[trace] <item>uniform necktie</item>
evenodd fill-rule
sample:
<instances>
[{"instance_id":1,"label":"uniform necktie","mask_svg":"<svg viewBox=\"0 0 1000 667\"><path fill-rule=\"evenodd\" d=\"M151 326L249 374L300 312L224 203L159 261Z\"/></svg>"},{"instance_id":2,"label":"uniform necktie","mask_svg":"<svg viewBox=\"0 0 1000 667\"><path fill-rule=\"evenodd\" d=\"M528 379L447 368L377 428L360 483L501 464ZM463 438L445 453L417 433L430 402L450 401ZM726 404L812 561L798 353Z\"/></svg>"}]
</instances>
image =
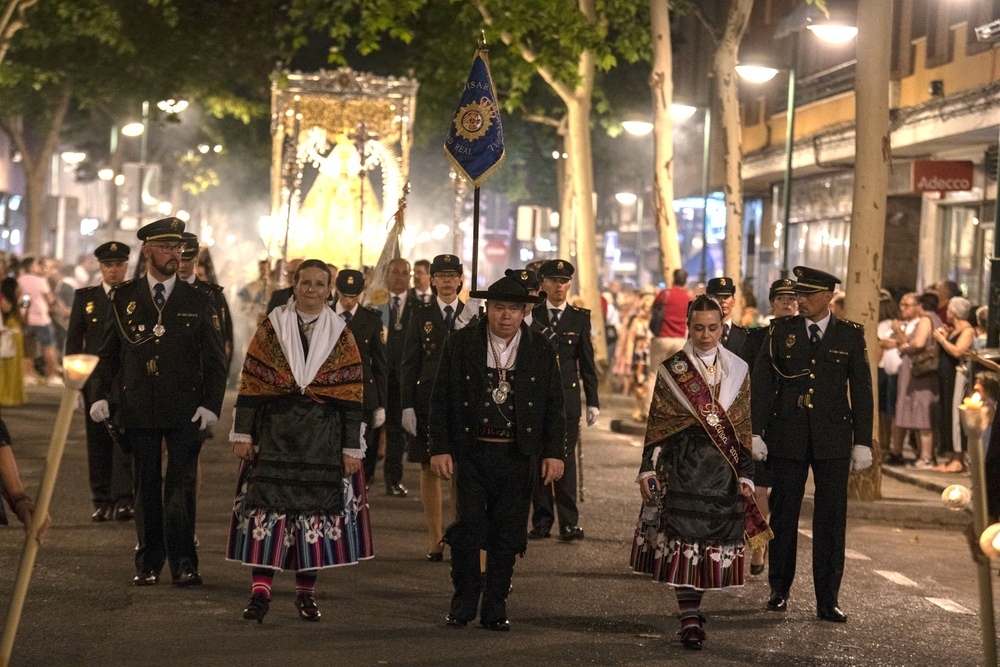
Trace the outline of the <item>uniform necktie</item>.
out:
<instances>
[{"instance_id":1,"label":"uniform necktie","mask_svg":"<svg viewBox=\"0 0 1000 667\"><path fill-rule=\"evenodd\" d=\"M550 323L550 328L555 329L558 323L561 314L561 310L556 308L550 309L551 316Z\"/></svg>"},{"instance_id":2,"label":"uniform necktie","mask_svg":"<svg viewBox=\"0 0 1000 667\"><path fill-rule=\"evenodd\" d=\"M352 313L349 311L345 311L341 313L341 316L348 325L350 324L352 317Z\"/></svg>"},{"instance_id":3,"label":"uniform necktie","mask_svg":"<svg viewBox=\"0 0 1000 667\"><path fill-rule=\"evenodd\" d=\"M819 343L820 339L820 328L818 324L814 323L809 326L810 336L810 343L814 346Z\"/></svg>"},{"instance_id":4,"label":"uniform necktie","mask_svg":"<svg viewBox=\"0 0 1000 667\"><path fill-rule=\"evenodd\" d=\"M730 331L730 324L723 324L723 331L721 341L724 346L727 342L729 337Z\"/></svg>"},{"instance_id":5,"label":"uniform necktie","mask_svg":"<svg viewBox=\"0 0 1000 667\"><path fill-rule=\"evenodd\" d=\"M454 308L450 305L446 305L444 309L445 317L445 325L446 329L450 331L452 328L454 320L453 313L454 315Z\"/></svg>"},{"instance_id":6,"label":"uniform necktie","mask_svg":"<svg viewBox=\"0 0 1000 667\"><path fill-rule=\"evenodd\" d=\"M392 305L390 309L390 327L394 327L398 320L399 312L399 296L392 296Z\"/></svg>"},{"instance_id":7,"label":"uniform necktie","mask_svg":"<svg viewBox=\"0 0 1000 667\"><path fill-rule=\"evenodd\" d=\"M164 307L166 299L165 300L164 291L165 289L163 283L156 283L154 286L154 292L153 301L159 311Z\"/></svg>"}]
</instances>

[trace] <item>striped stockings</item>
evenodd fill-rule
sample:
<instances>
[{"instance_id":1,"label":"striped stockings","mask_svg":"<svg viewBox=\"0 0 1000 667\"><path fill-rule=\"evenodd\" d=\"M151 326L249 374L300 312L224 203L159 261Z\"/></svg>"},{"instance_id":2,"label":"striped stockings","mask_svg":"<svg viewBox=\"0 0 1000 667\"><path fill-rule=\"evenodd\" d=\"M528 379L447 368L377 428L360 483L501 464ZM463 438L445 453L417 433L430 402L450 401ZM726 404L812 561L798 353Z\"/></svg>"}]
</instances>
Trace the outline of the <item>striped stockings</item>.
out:
<instances>
[{"instance_id":1,"label":"striped stockings","mask_svg":"<svg viewBox=\"0 0 1000 667\"><path fill-rule=\"evenodd\" d=\"M675 591L680 612L679 617L682 631L690 627L701 627L700 608L703 592L689 587L675 587Z\"/></svg>"},{"instance_id":2,"label":"striped stockings","mask_svg":"<svg viewBox=\"0 0 1000 667\"><path fill-rule=\"evenodd\" d=\"M253 568L252 573L252 588L251 595L262 594L266 597L270 598L271 589L273 580L274 570L267 568ZM314 571L307 571L305 572L296 572L295 579L295 590L296 596L313 596L318 573Z\"/></svg>"}]
</instances>

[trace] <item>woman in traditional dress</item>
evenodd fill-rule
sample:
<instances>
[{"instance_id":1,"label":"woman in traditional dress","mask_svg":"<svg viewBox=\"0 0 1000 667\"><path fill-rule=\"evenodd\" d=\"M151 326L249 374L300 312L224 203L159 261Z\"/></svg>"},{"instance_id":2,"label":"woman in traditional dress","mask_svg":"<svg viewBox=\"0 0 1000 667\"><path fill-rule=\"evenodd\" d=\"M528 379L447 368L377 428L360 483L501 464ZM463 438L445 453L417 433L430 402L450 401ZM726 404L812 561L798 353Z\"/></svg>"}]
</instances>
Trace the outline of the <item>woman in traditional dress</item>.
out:
<instances>
[{"instance_id":1,"label":"woman in traditional dress","mask_svg":"<svg viewBox=\"0 0 1000 667\"><path fill-rule=\"evenodd\" d=\"M312 259L302 262L293 276L293 297L264 320L252 340L244 362L231 440L235 454L242 459L226 558L252 566L252 593L243 617L261 623L269 607L272 578L276 570L295 570L295 605L302 620L318 621L321 615L315 603L314 590L318 570L357 562L373 556L369 515L362 467L365 425L361 422L363 384L361 358L355 340L343 321L325 303L331 292L331 272L324 262Z\"/></svg>"},{"instance_id":2,"label":"woman in traditional dress","mask_svg":"<svg viewBox=\"0 0 1000 667\"><path fill-rule=\"evenodd\" d=\"M14 356L0 359L0 406L8 407L22 405L27 402L23 376L24 342L23 332L25 323L20 308L22 293L15 278L5 278L0 283L0 315L3 321L3 328L9 330L13 336Z\"/></svg>"},{"instance_id":3,"label":"woman in traditional dress","mask_svg":"<svg viewBox=\"0 0 1000 667\"><path fill-rule=\"evenodd\" d=\"M773 535L753 501L753 462L751 456L750 388L747 363L718 344L722 334L722 307L711 297L703 294L694 299L688 311L688 340L681 350L666 360L658 369L647 426L642 462L637 482L645 505L633 541L630 563L635 572L652 575L653 580L674 587L680 611L681 637L684 648L700 650L706 637L700 610L703 591L739 587L744 584L744 556L747 543L753 548L765 543Z\"/></svg>"}]
</instances>

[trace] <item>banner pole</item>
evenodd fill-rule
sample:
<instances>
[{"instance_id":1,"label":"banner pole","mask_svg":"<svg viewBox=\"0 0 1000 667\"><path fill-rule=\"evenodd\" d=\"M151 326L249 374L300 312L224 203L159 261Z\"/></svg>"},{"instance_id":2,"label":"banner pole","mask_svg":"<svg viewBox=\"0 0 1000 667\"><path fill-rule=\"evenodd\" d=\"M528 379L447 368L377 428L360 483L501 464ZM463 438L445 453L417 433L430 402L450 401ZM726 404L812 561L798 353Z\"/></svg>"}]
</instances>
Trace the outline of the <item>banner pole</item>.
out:
<instances>
[{"instance_id":1,"label":"banner pole","mask_svg":"<svg viewBox=\"0 0 1000 667\"><path fill-rule=\"evenodd\" d=\"M472 277L470 286L470 290L478 290L478 257L479 241L480 219L480 189L477 185L474 190L473 215L472 260Z\"/></svg>"}]
</instances>

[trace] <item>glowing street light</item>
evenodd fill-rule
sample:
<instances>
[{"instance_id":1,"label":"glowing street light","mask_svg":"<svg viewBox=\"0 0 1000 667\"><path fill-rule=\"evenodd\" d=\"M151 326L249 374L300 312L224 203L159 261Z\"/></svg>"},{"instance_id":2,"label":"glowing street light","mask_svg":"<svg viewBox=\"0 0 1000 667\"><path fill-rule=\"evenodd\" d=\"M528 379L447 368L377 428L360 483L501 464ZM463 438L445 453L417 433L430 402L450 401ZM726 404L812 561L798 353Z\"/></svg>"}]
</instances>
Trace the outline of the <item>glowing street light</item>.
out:
<instances>
[{"instance_id":1,"label":"glowing street light","mask_svg":"<svg viewBox=\"0 0 1000 667\"><path fill-rule=\"evenodd\" d=\"M623 129L632 136L645 136L649 134L653 131L654 127L652 123L645 121L632 120L622 122Z\"/></svg>"},{"instance_id":2,"label":"glowing street light","mask_svg":"<svg viewBox=\"0 0 1000 667\"><path fill-rule=\"evenodd\" d=\"M85 160L87 156L86 153L77 151L66 151L61 154L61 159L68 164L73 165L79 164Z\"/></svg>"},{"instance_id":3,"label":"glowing street light","mask_svg":"<svg viewBox=\"0 0 1000 667\"><path fill-rule=\"evenodd\" d=\"M672 120L676 122L681 122L693 116L697 112L697 107L679 103L672 103L670 106L670 115Z\"/></svg>"},{"instance_id":4,"label":"glowing street light","mask_svg":"<svg viewBox=\"0 0 1000 667\"><path fill-rule=\"evenodd\" d=\"M779 70L776 68L762 65L742 64L735 67L737 74L742 78L750 83L759 84L765 83L771 80L777 75Z\"/></svg>"},{"instance_id":5,"label":"glowing street light","mask_svg":"<svg viewBox=\"0 0 1000 667\"><path fill-rule=\"evenodd\" d=\"M145 129L143 122L132 122L125 125L121 128L121 132L124 136L131 137L139 137L144 133Z\"/></svg>"},{"instance_id":6,"label":"glowing street light","mask_svg":"<svg viewBox=\"0 0 1000 667\"><path fill-rule=\"evenodd\" d=\"M615 194L615 198L618 202L624 206L630 206L634 205L638 201L638 197L635 193L631 192L619 192Z\"/></svg>"},{"instance_id":7,"label":"glowing street light","mask_svg":"<svg viewBox=\"0 0 1000 667\"><path fill-rule=\"evenodd\" d=\"M115 177L115 173L113 169L109 168L103 168L98 171L98 179L105 181L112 181Z\"/></svg>"},{"instance_id":8,"label":"glowing street light","mask_svg":"<svg viewBox=\"0 0 1000 667\"><path fill-rule=\"evenodd\" d=\"M812 24L807 27L816 37L825 42L833 44L842 44L847 42L856 37L858 33L858 28L854 26L839 24Z\"/></svg>"},{"instance_id":9,"label":"glowing street light","mask_svg":"<svg viewBox=\"0 0 1000 667\"><path fill-rule=\"evenodd\" d=\"M170 99L157 102L157 107L162 111L169 114L178 114L184 111L189 106L189 102L185 100L179 100Z\"/></svg>"}]
</instances>

